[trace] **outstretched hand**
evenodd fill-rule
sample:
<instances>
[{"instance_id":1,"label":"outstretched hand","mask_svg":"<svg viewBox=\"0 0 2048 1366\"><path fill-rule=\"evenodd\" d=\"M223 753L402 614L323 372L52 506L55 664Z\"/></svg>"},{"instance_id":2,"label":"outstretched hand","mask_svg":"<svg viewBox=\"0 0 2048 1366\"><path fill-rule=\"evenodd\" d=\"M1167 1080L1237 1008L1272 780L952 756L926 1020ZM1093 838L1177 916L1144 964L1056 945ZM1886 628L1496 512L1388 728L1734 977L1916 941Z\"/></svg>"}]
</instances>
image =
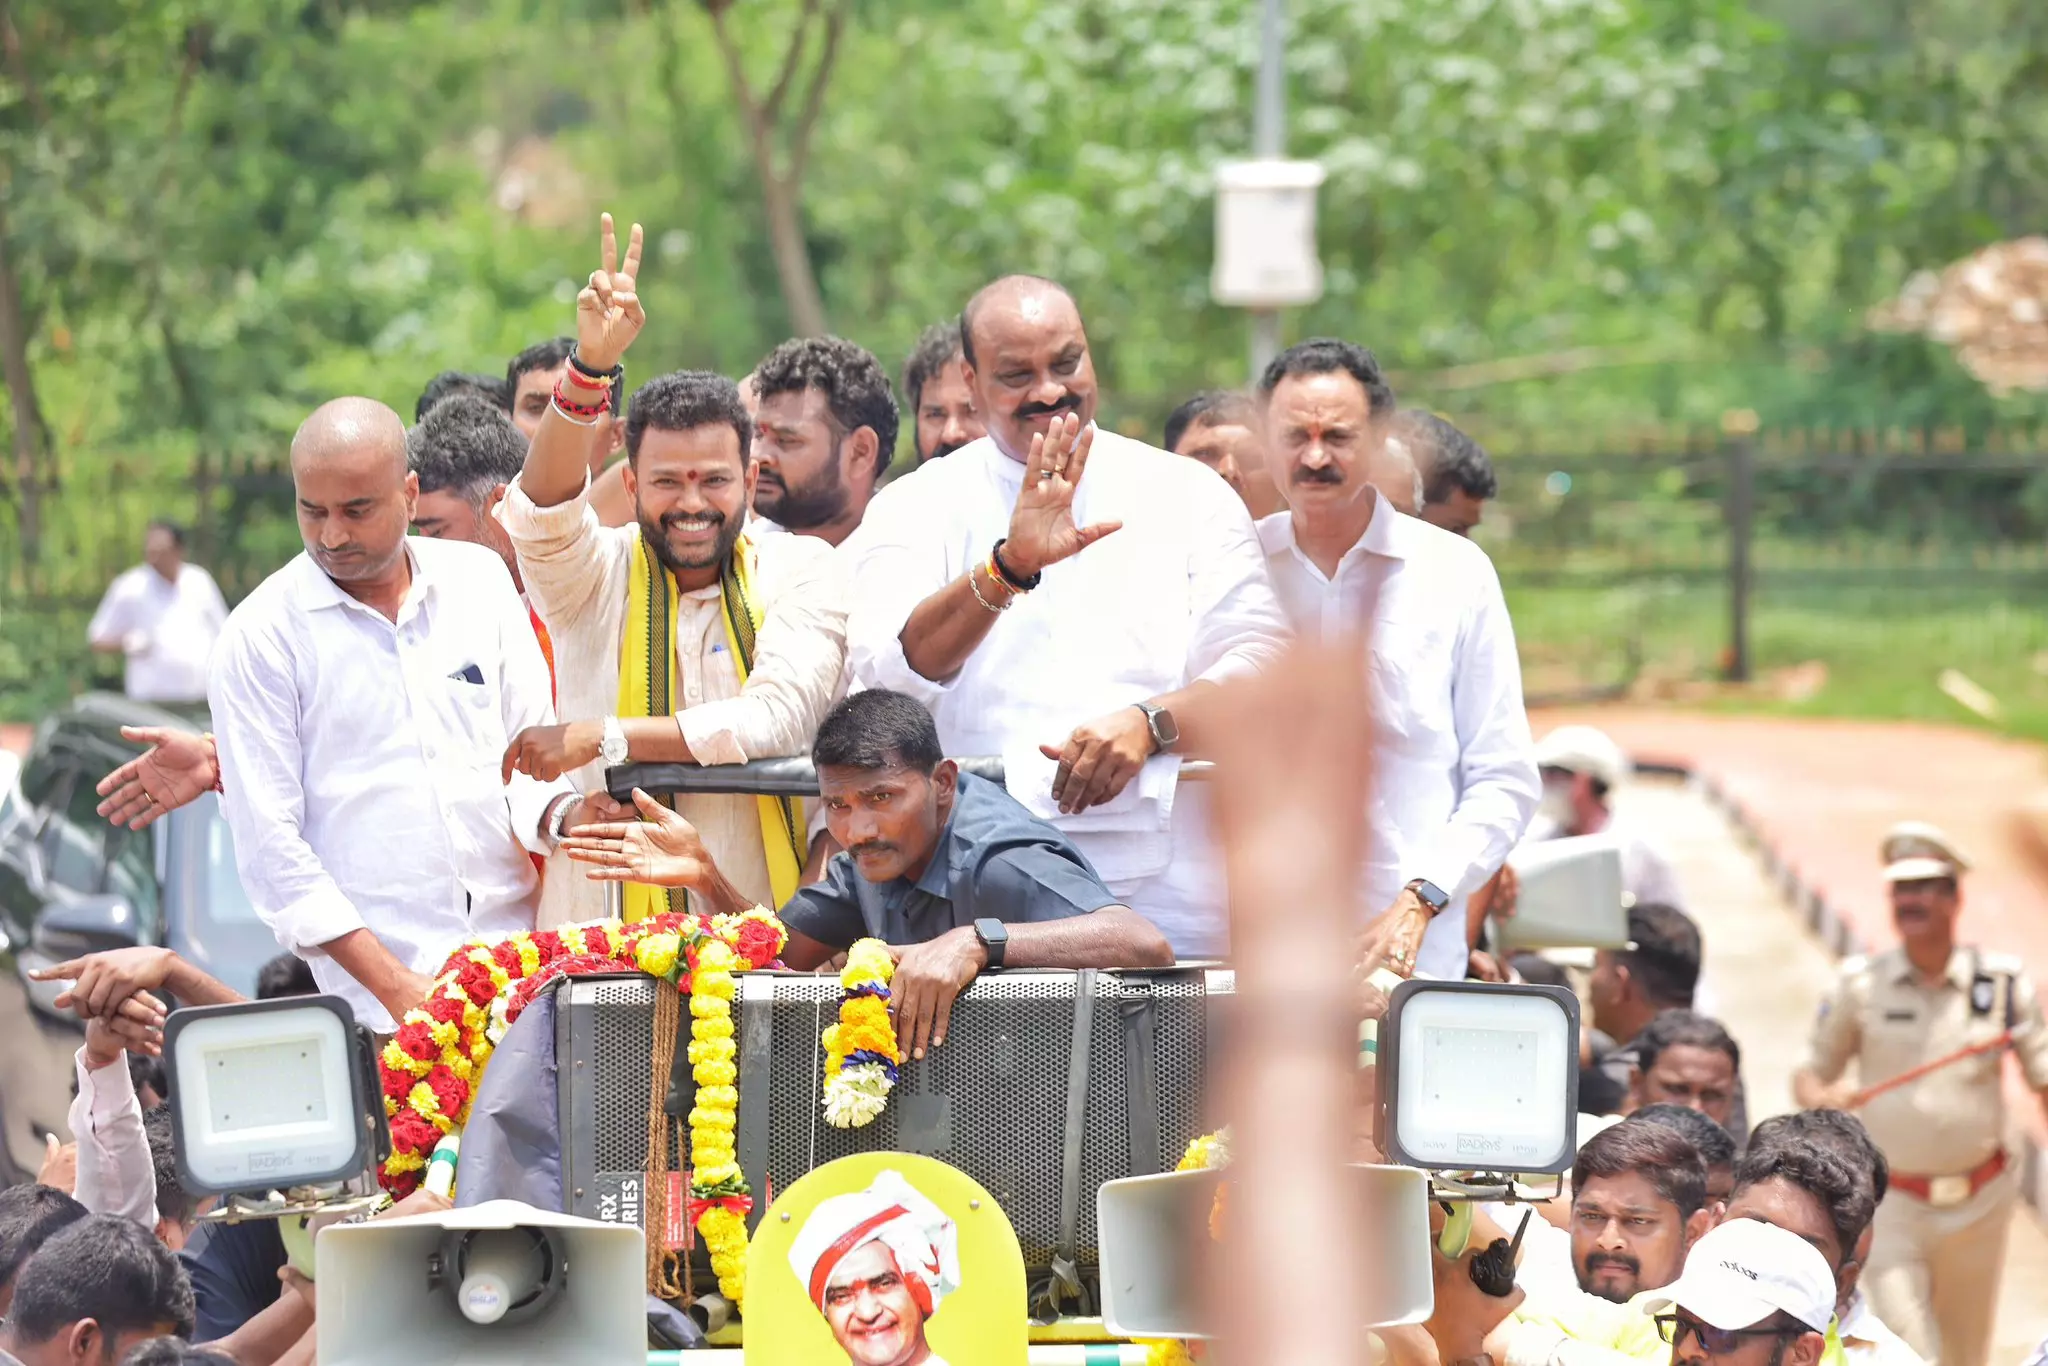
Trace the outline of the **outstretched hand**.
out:
<instances>
[{"instance_id":1,"label":"outstretched hand","mask_svg":"<svg viewBox=\"0 0 2048 1366\"><path fill-rule=\"evenodd\" d=\"M671 887L700 887L711 878L715 866L697 831L687 820L637 788L631 796L641 818L636 821L611 821L572 826L559 846L572 860L589 865L586 876L599 882L631 882Z\"/></svg>"},{"instance_id":2,"label":"outstretched hand","mask_svg":"<svg viewBox=\"0 0 2048 1366\"><path fill-rule=\"evenodd\" d=\"M107 821L139 831L213 787L220 780L216 748L210 737L172 728L123 726L122 738L152 746L149 750L115 769L97 784L96 792L104 798L96 812Z\"/></svg>"},{"instance_id":3,"label":"outstretched hand","mask_svg":"<svg viewBox=\"0 0 2048 1366\"><path fill-rule=\"evenodd\" d=\"M1027 579L1047 566L1068 558L1122 527L1118 520L1078 527L1073 514L1074 497L1088 461L1095 432L1093 424L1084 426L1076 413L1055 419L1046 433L1033 437L1021 490L1013 510L1008 536L1001 553L1005 565Z\"/></svg>"},{"instance_id":4,"label":"outstretched hand","mask_svg":"<svg viewBox=\"0 0 2048 1366\"><path fill-rule=\"evenodd\" d=\"M617 364L645 324L645 316L637 294L637 277L642 256L643 234L641 224L633 223L622 262L613 217L608 213L601 215L601 268L593 272L577 300L577 356L592 371L607 371Z\"/></svg>"}]
</instances>

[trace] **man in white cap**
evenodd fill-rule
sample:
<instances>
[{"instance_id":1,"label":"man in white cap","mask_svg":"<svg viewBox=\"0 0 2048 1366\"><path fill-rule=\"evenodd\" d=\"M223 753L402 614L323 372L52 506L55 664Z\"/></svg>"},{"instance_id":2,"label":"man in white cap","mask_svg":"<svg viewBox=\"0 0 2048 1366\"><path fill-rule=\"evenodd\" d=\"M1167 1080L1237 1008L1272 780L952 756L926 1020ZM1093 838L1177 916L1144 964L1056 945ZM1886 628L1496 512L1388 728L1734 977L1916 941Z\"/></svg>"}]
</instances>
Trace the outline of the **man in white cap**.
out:
<instances>
[{"instance_id":1,"label":"man in white cap","mask_svg":"<svg viewBox=\"0 0 2048 1366\"><path fill-rule=\"evenodd\" d=\"M1863 1281L1880 1316L1921 1355L1944 1366L1983 1366L1988 1357L2000 1275L2019 1179L2003 1143L2005 1121L2000 1054L2010 1046L2031 1089L2048 1097L2048 1039L2038 998L2019 958L1957 943L1956 924L1961 908L1960 878L1970 865L1953 840L1932 825L1909 821L1891 829L1880 848L1900 945L1877 955L1845 960L1833 993L1822 1004L1805 1065L1794 1075L1795 1096L1807 1108L1856 1109L1891 1167L1887 1199L1879 1206L1871 1256ZM1944 1058L1949 1061L1912 1081L1867 1098L1857 1093ZM1983 1051L1957 1059L1958 1052L1981 1045ZM1844 1077L1853 1060L1856 1080Z\"/></svg>"},{"instance_id":2,"label":"man in white cap","mask_svg":"<svg viewBox=\"0 0 2048 1366\"><path fill-rule=\"evenodd\" d=\"M830 1198L817 1205L793 1243L789 1254L790 1266L829 1325L837 1342L856 1366L947 1366L926 1341L925 1323L962 1283L954 1221L894 1170L883 1170L865 1191Z\"/></svg>"},{"instance_id":3,"label":"man in white cap","mask_svg":"<svg viewBox=\"0 0 2048 1366\"><path fill-rule=\"evenodd\" d=\"M1672 1366L1697 1366L1710 1360L1718 1366L1817 1366L1825 1349L1825 1336L1834 1313L1837 1288L1824 1256L1807 1241L1779 1227L1749 1219L1727 1220L1705 1234L1691 1247L1681 1278L1643 1305L1672 1347Z\"/></svg>"},{"instance_id":4,"label":"man in white cap","mask_svg":"<svg viewBox=\"0 0 2048 1366\"><path fill-rule=\"evenodd\" d=\"M1683 896L1670 861L1631 819L1615 811L1615 796L1633 769L1628 757L1606 733L1587 725L1567 725L1552 730L1536 745L1536 759L1543 786L1538 810L1524 839L1528 840L1608 834L1618 843L1621 852L1624 891L1638 905L1661 904L1684 910Z\"/></svg>"}]
</instances>

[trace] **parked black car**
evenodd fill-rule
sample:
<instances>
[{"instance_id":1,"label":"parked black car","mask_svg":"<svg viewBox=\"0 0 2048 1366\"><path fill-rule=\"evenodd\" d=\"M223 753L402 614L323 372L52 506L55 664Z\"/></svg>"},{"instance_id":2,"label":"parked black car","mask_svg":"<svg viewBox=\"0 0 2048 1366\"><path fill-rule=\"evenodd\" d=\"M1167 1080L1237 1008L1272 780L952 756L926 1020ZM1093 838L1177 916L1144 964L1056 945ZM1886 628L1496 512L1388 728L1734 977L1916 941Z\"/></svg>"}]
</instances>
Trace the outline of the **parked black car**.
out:
<instances>
[{"instance_id":1,"label":"parked black car","mask_svg":"<svg viewBox=\"0 0 2048 1366\"><path fill-rule=\"evenodd\" d=\"M258 968L278 950L240 885L229 830L215 795L210 793L140 833L113 826L96 815L98 780L141 750L119 734L122 725L203 728L203 721L109 694L88 694L43 720L12 784L0 770L0 1186L33 1178L42 1163L47 1133L69 1138L65 1116L74 1092L72 1058L83 1039L76 1017L53 1010L60 986L29 981L28 971L96 950L144 944L166 944L213 976L244 993L252 993Z\"/></svg>"}]
</instances>

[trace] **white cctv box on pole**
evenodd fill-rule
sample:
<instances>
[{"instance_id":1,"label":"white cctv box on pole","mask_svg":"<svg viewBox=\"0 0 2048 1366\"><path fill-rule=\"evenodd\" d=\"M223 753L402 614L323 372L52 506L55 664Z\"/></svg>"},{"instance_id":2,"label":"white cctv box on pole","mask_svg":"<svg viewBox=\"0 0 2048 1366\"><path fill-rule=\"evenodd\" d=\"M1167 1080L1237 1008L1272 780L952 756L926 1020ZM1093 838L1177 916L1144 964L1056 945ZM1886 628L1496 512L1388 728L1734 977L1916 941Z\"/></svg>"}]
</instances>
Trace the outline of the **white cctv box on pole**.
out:
<instances>
[{"instance_id":1,"label":"white cctv box on pole","mask_svg":"<svg viewBox=\"0 0 2048 1366\"><path fill-rule=\"evenodd\" d=\"M1216 244L1211 295L1221 304L1256 309L1272 309L1311 303L1322 297L1323 277L1316 242L1316 195L1325 173L1316 162L1275 159L1222 163L1216 170Z\"/></svg>"}]
</instances>

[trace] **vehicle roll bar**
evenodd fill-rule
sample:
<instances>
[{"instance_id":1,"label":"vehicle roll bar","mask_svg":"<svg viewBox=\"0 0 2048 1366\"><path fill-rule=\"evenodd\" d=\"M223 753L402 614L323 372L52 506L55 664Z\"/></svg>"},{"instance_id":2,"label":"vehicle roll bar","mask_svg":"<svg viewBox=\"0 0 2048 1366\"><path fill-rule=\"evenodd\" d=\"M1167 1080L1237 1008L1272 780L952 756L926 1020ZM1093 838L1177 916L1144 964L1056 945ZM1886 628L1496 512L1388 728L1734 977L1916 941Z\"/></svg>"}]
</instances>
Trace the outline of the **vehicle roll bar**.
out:
<instances>
[{"instance_id":1,"label":"vehicle roll bar","mask_svg":"<svg viewBox=\"0 0 2048 1366\"><path fill-rule=\"evenodd\" d=\"M808 757L794 756L727 765L701 765L678 763L630 763L606 769L606 789L613 799L627 802L634 787L655 795L694 794L726 794L783 797L815 797L819 791L816 772ZM1004 766L1001 757L972 757L955 760L963 771L996 783L1004 782ZM1183 761L1179 771L1182 781L1205 781L1213 774L1214 765L1207 761Z\"/></svg>"}]
</instances>

